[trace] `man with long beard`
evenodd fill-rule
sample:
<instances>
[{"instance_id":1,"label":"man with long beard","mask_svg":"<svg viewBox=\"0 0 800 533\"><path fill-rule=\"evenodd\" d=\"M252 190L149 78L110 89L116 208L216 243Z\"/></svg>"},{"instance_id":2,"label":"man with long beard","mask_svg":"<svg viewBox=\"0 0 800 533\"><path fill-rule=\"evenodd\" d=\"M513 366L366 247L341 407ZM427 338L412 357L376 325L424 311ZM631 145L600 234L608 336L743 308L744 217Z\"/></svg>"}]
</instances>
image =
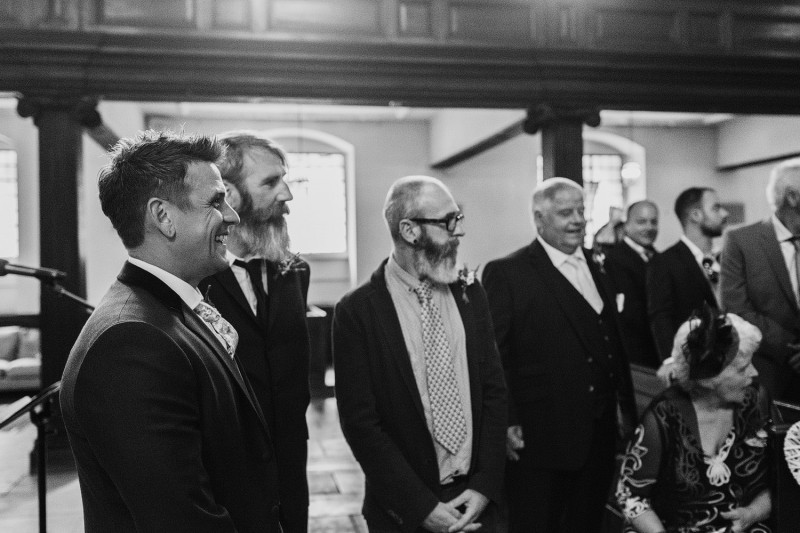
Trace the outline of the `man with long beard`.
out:
<instances>
[{"instance_id":1,"label":"man with long beard","mask_svg":"<svg viewBox=\"0 0 800 533\"><path fill-rule=\"evenodd\" d=\"M274 443L279 475L280 520L284 533L305 533L308 528L309 493L306 472L308 433L305 414L309 401L308 371L310 346L306 317L306 305L310 274L308 264L289 253L289 239L284 215L290 211L286 205L293 197L284 179L287 171L286 154L278 145L254 132L236 131L223 134L218 138L226 145L227 154L220 167L228 203L239 213L241 224L229 233L227 258L230 268L205 279L200 287L206 297L237 330L240 338L236 354L251 383L268 423Z\"/></svg>"},{"instance_id":2,"label":"man with long beard","mask_svg":"<svg viewBox=\"0 0 800 533\"><path fill-rule=\"evenodd\" d=\"M458 243L464 235L462 214L448 189L437 179L414 175L395 181L388 194L383 212L393 241L393 252L365 284L345 296L335 308L333 327L333 344L339 414L343 432L367 479L363 513L371 532L419 532L504 531L497 517L503 477L506 416L506 391L484 291L471 273L456 270Z\"/></svg>"}]
</instances>

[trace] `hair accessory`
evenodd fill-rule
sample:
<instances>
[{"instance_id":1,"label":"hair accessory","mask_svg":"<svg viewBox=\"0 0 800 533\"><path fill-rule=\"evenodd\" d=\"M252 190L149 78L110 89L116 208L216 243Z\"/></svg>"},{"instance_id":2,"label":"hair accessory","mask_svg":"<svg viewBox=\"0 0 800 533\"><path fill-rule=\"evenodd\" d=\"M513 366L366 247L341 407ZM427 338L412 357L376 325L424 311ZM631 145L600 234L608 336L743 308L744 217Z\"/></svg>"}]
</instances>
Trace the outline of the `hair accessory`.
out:
<instances>
[{"instance_id":1,"label":"hair accessory","mask_svg":"<svg viewBox=\"0 0 800 533\"><path fill-rule=\"evenodd\" d=\"M685 343L682 348L689 366L689 379L704 379L716 376L728 365L738 351L738 336L730 322L724 314L720 314L705 302L703 308L694 312L691 320L700 319L699 323L690 329Z\"/></svg>"}]
</instances>

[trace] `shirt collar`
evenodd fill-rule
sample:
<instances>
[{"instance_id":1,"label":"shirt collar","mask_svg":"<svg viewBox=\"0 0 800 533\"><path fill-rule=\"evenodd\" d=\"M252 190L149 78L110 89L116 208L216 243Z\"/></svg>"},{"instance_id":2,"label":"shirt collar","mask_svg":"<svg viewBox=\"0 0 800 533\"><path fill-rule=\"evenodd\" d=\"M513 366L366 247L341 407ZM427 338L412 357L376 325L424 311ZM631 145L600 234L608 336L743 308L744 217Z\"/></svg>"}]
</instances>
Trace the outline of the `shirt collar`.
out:
<instances>
[{"instance_id":1,"label":"shirt collar","mask_svg":"<svg viewBox=\"0 0 800 533\"><path fill-rule=\"evenodd\" d=\"M200 291L183 280L161 268L139 259L128 256L128 262L148 272L159 279L178 295L190 309L194 309L203 299Z\"/></svg>"},{"instance_id":2,"label":"shirt collar","mask_svg":"<svg viewBox=\"0 0 800 533\"><path fill-rule=\"evenodd\" d=\"M771 217L771 219L775 233L778 242L784 242L788 240L793 238L794 236L777 217L774 213Z\"/></svg>"},{"instance_id":3,"label":"shirt collar","mask_svg":"<svg viewBox=\"0 0 800 533\"><path fill-rule=\"evenodd\" d=\"M572 257L579 261L586 261L580 246L571 254L566 254L563 252L550 245L539 236L537 238L542 245L545 251L556 268L560 268L568 259Z\"/></svg>"},{"instance_id":4,"label":"shirt collar","mask_svg":"<svg viewBox=\"0 0 800 533\"><path fill-rule=\"evenodd\" d=\"M390 254L386 267L386 272L400 282L405 289L409 291L414 291L415 288L420 285L420 281L411 274L404 270L394 258L394 254Z\"/></svg>"},{"instance_id":5,"label":"shirt collar","mask_svg":"<svg viewBox=\"0 0 800 533\"><path fill-rule=\"evenodd\" d=\"M226 250L226 260L230 266L237 266L237 268L242 268L234 264L235 261L241 261L246 263L251 260L258 259L264 259L258 256L252 256L246 259L239 257L234 254L229 250Z\"/></svg>"},{"instance_id":6,"label":"shirt collar","mask_svg":"<svg viewBox=\"0 0 800 533\"><path fill-rule=\"evenodd\" d=\"M623 237L624 242L631 248L641 256L647 256L647 250L642 246L634 241L627 235Z\"/></svg>"},{"instance_id":7,"label":"shirt collar","mask_svg":"<svg viewBox=\"0 0 800 533\"><path fill-rule=\"evenodd\" d=\"M706 255L699 247L684 235L681 235L680 240L688 247L695 258L697 262L701 264L703 259Z\"/></svg>"}]
</instances>

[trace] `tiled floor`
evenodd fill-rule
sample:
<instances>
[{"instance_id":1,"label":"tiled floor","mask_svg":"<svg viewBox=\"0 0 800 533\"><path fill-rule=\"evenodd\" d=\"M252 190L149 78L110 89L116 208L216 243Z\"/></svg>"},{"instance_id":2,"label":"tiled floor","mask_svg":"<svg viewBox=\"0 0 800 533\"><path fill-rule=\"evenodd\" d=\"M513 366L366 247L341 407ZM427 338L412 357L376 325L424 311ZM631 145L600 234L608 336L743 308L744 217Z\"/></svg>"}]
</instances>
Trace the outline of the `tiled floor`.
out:
<instances>
[{"instance_id":1,"label":"tiled floor","mask_svg":"<svg viewBox=\"0 0 800 533\"><path fill-rule=\"evenodd\" d=\"M364 481L363 475L341 434L335 399L313 400L307 414L310 435L308 473L311 494L310 515L310 533L366 533L367 529L360 513ZM35 427L28 421L18 421L12 427L0 432L0 532L17 533L34 533L39 531L36 477L28 474L29 455L35 439ZM79 533L83 531L80 493L76 473L72 468L64 472L48 472L47 516L49 533ZM0 419L4 409L0 404Z\"/></svg>"}]
</instances>

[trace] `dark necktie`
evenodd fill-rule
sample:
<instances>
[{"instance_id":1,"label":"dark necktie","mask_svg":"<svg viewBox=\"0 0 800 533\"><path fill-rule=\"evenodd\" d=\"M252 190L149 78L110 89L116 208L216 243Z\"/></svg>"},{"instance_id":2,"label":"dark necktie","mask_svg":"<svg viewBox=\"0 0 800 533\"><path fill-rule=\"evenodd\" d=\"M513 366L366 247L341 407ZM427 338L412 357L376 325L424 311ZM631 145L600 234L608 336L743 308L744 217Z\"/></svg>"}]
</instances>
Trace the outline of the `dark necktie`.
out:
<instances>
[{"instance_id":1,"label":"dark necktie","mask_svg":"<svg viewBox=\"0 0 800 533\"><path fill-rule=\"evenodd\" d=\"M256 315L259 320L265 320L267 316L267 297L262 278L262 267L263 259L258 258L245 262L238 259L234 261L234 265L244 268L248 273L251 283L254 292L257 300L257 310Z\"/></svg>"},{"instance_id":2,"label":"dark necktie","mask_svg":"<svg viewBox=\"0 0 800 533\"><path fill-rule=\"evenodd\" d=\"M656 252L653 246L645 246L646 247L643 247L647 263L656 253Z\"/></svg>"}]
</instances>

